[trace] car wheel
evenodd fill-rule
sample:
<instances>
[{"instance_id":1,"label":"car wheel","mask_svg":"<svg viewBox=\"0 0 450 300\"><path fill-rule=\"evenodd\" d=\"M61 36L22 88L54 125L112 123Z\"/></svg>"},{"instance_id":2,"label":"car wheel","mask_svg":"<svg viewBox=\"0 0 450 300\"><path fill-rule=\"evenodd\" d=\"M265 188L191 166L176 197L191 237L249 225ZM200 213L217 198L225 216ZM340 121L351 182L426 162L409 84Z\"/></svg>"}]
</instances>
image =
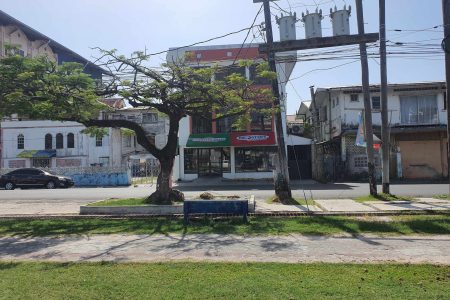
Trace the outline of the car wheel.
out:
<instances>
[{"instance_id":1,"label":"car wheel","mask_svg":"<svg viewBox=\"0 0 450 300\"><path fill-rule=\"evenodd\" d=\"M55 182L54 181L50 181L46 184L46 188L49 189L53 189L57 186L55 186Z\"/></svg>"},{"instance_id":2,"label":"car wheel","mask_svg":"<svg viewBox=\"0 0 450 300\"><path fill-rule=\"evenodd\" d=\"M8 190L13 190L15 189L15 185L11 182L7 182L5 185L5 189Z\"/></svg>"}]
</instances>

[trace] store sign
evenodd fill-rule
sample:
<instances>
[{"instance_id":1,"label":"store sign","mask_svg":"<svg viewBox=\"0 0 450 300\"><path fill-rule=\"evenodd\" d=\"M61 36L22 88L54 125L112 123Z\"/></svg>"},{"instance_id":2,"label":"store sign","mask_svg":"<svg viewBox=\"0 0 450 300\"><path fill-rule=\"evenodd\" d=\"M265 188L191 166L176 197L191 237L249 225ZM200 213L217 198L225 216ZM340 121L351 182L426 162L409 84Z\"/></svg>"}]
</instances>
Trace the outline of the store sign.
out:
<instances>
[{"instance_id":1,"label":"store sign","mask_svg":"<svg viewBox=\"0 0 450 300\"><path fill-rule=\"evenodd\" d=\"M274 145L275 143L275 137L273 132L257 132L253 133L231 133L231 144L234 146L242 146L263 145Z\"/></svg>"},{"instance_id":2,"label":"store sign","mask_svg":"<svg viewBox=\"0 0 450 300\"><path fill-rule=\"evenodd\" d=\"M230 146L230 142L229 135L225 133L221 133L217 134L191 134L188 139L188 141L186 147L219 147Z\"/></svg>"}]
</instances>

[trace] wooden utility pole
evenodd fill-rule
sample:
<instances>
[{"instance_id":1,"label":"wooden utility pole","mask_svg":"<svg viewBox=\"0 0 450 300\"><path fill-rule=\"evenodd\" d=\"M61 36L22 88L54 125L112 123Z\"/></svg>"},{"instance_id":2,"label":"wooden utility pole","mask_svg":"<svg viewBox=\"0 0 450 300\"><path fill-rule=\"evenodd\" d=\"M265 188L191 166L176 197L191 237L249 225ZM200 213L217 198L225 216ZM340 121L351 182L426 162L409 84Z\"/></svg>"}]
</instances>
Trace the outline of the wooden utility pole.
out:
<instances>
[{"instance_id":1,"label":"wooden utility pole","mask_svg":"<svg viewBox=\"0 0 450 300\"><path fill-rule=\"evenodd\" d=\"M450 182L450 105L450 54L446 50L445 54L445 58L446 80L446 98L445 100L447 104L447 148L448 146L447 153L447 174ZM442 0L443 19L444 33L444 38L450 37L450 0ZM450 183L449 185L449 194L450 192Z\"/></svg>"},{"instance_id":2,"label":"wooden utility pole","mask_svg":"<svg viewBox=\"0 0 450 300\"><path fill-rule=\"evenodd\" d=\"M278 145L278 154L279 162L277 170L277 175L274 182L276 195L282 203L287 203L292 197L289 180L288 165L282 120L282 115L280 103L280 96L278 82L278 78L277 75L273 81L272 79L272 89L274 94L275 120L275 126ZM270 0L253 0L253 3L258 3L263 2L265 18L265 25L268 53L267 51L269 67L271 71L276 73L275 52L272 50L273 38L270 8Z\"/></svg>"},{"instance_id":3,"label":"wooden utility pole","mask_svg":"<svg viewBox=\"0 0 450 300\"><path fill-rule=\"evenodd\" d=\"M364 41L359 43L360 52L360 56L362 72L362 83L364 99L364 115L365 135L367 147L366 146L368 161L368 174L370 193L372 195L377 195L377 190L375 174L374 154L373 143L373 135L372 120L371 103L369 85L369 77L368 62L366 44ZM362 36L364 35L364 22L362 0L356 0L356 4L358 28L358 34Z\"/></svg>"},{"instance_id":4,"label":"wooden utility pole","mask_svg":"<svg viewBox=\"0 0 450 300\"><path fill-rule=\"evenodd\" d=\"M390 194L390 173L389 175L390 167L389 163L390 161L390 129L388 123L388 106L387 83L387 69L386 46L385 2L385 0L379 0L379 24L380 46L380 66L381 84L380 88L381 92L381 120L382 124L381 129L382 151L382 192L386 194Z\"/></svg>"}]
</instances>

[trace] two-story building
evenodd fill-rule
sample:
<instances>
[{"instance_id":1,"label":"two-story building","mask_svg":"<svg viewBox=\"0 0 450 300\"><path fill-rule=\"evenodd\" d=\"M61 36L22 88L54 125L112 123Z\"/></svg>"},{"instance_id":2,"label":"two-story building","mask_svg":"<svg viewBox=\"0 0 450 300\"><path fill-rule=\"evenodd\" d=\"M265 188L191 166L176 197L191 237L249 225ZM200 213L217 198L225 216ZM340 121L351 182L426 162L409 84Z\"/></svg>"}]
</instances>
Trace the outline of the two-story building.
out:
<instances>
[{"instance_id":1,"label":"two-story building","mask_svg":"<svg viewBox=\"0 0 450 300\"><path fill-rule=\"evenodd\" d=\"M395 178L416 179L447 177L447 151L446 120L445 82L425 82L423 83L393 84L388 85L388 114L390 130L390 176ZM313 175L314 179L332 180L360 178L363 173L367 172L367 161L366 148L355 145L355 140L359 121L364 109L362 90L361 86L346 86L348 87L317 88L314 94L314 98L310 106L310 114L307 118L311 120L314 133L313 150ZM381 107L379 86L375 85L370 87L374 136L375 142L380 144L381 132ZM378 174L380 174L381 151L376 150L375 157Z\"/></svg>"},{"instance_id":2,"label":"two-story building","mask_svg":"<svg viewBox=\"0 0 450 300\"><path fill-rule=\"evenodd\" d=\"M103 118L118 120L120 119L132 121L138 123L145 131L150 142L160 149L161 149L167 144L167 136L169 128L169 121L166 115L159 113L156 109L123 107L112 112L108 112L103 115ZM130 165L134 173L140 173L142 168L145 170L149 167L157 165L158 163L157 159L137 143L136 136L132 133L118 129L113 129L114 134L118 134L121 141L121 143L115 146L120 148L121 153L122 165Z\"/></svg>"},{"instance_id":3,"label":"two-story building","mask_svg":"<svg viewBox=\"0 0 450 300\"><path fill-rule=\"evenodd\" d=\"M44 55L59 64L66 62L77 62L85 65L84 72L97 80L101 80L103 75L106 71L92 63L78 54L62 45L45 35L0 10L0 60L7 55L14 54L29 57L35 57ZM12 146L17 143L17 135L13 138L10 134L14 135L12 128L18 129L23 126L24 134L27 133L27 137L24 137L25 145L30 145L30 150L46 150L43 143L39 144L32 144L31 139L34 133L33 129L28 125L31 124L36 128L41 127L45 128L52 135L53 145L56 145L56 135L73 133L74 137L75 145L79 145L84 144L76 142L76 133L80 124L74 127L65 132L59 131L58 128L61 124L61 128L67 129L67 123L63 127L62 123L52 123L48 121L33 121L33 123L20 123L15 122L8 125L4 122L5 130L0 127L0 166L8 167L11 161L1 162L2 157L13 158L10 156L18 151L11 151L18 145ZM38 135L34 137L36 140L41 138L40 134L48 134L39 131ZM49 131L48 127L52 124L57 127ZM17 165L20 166L26 161L18 160ZM14 47L14 53L8 53L12 50L10 46ZM71 158L73 150L68 150ZM67 164L77 164L78 160L74 162ZM53 162L56 167L58 160ZM33 165L30 161L27 165ZM2 137L7 134L9 137ZM11 163L12 167L16 163ZM15 150L24 150L24 148ZM1 153L7 150L7 153ZM60 154L63 154L60 149ZM81 162L82 166L85 163ZM64 162L58 161L62 164Z\"/></svg>"},{"instance_id":4,"label":"two-story building","mask_svg":"<svg viewBox=\"0 0 450 300\"><path fill-rule=\"evenodd\" d=\"M238 130L232 126L234 118L230 117L215 120L213 111L210 119L200 116L191 116L183 118L180 122L179 141L179 157L174 167L175 179L192 180L205 176L218 176L228 179L252 179L273 178L274 165L277 159L277 142L275 138L274 119L272 115L255 112L251 117L251 121L247 128ZM229 45L193 47L169 49L167 57L168 64L183 60L184 64L194 67L206 67L219 66L219 71L211 80L220 80L233 73L238 73L252 81L256 87L272 89L270 82L256 76L256 63L263 61L265 56L258 51L258 44L247 44L243 45ZM286 102L287 98L285 86L293 67L293 63L277 63L277 71L279 78L280 86L283 132L287 146L300 145L309 145L311 140L296 136L288 136L286 122ZM252 60L255 64L251 66L244 66L232 65L235 61L244 60ZM272 107L272 103L262 103L257 104L260 109Z\"/></svg>"},{"instance_id":5,"label":"two-story building","mask_svg":"<svg viewBox=\"0 0 450 300\"><path fill-rule=\"evenodd\" d=\"M116 149L115 144L120 145L120 140L113 141L119 137L113 134L113 129L109 129L109 134L102 137L91 137L80 132L86 128L81 124L73 122L18 120L10 120L1 123L2 131L1 137L3 146L2 157L2 168L18 168L27 167L50 168L73 167L84 167L96 165L109 166L121 166L121 154L120 149Z\"/></svg>"}]
</instances>

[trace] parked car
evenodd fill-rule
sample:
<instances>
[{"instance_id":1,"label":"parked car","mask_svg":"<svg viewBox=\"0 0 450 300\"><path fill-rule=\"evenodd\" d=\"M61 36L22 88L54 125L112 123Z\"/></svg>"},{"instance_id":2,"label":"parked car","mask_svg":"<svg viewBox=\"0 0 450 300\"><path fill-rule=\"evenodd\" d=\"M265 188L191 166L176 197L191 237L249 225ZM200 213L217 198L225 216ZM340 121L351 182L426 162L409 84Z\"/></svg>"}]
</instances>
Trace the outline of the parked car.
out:
<instances>
[{"instance_id":1,"label":"parked car","mask_svg":"<svg viewBox=\"0 0 450 300\"><path fill-rule=\"evenodd\" d=\"M4 188L7 190L12 190L18 187L23 188L40 187L44 187L48 189L52 189L60 187L65 188L71 187L75 184L72 179L68 177L56 175L49 173L49 172L34 168L22 168L10 172L0 177L0 188Z\"/></svg>"}]
</instances>

